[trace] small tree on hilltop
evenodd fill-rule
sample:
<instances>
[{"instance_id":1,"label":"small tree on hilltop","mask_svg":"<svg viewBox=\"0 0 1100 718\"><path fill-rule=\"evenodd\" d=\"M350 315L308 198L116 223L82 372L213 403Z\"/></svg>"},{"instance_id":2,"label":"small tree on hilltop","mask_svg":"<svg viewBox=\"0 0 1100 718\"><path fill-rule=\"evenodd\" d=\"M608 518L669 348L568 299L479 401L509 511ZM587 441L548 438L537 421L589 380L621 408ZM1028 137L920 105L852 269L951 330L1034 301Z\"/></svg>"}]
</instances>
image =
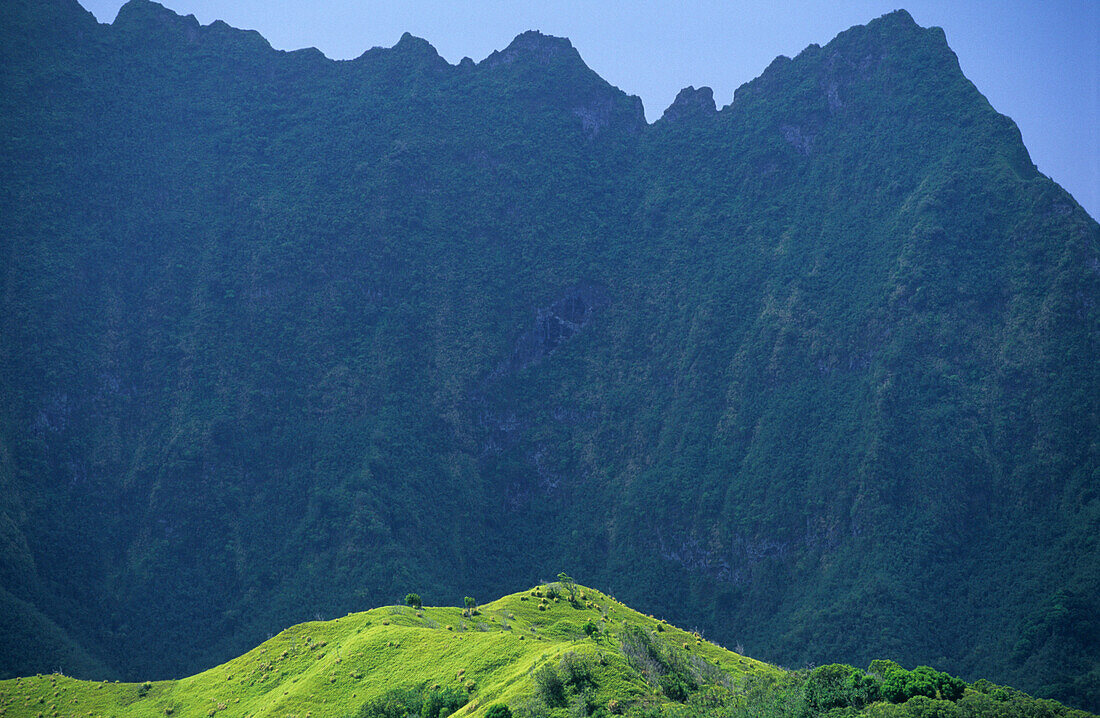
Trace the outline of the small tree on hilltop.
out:
<instances>
[{"instance_id":1,"label":"small tree on hilltop","mask_svg":"<svg viewBox=\"0 0 1100 718\"><path fill-rule=\"evenodd\" d=\"M565 590L569 593L570 602L575 602L575 583L574 579L564 572L560 572L557 577L559 582Z\"/></svg>"},{"instance_id":2,"label":"small tree on hilltop","mask_svg":"<svg viewBox=\"0 0 1100 718\"><path fill-rule=\"evenodd\" d=\"M477 611L476 612L477 605L476 601L473 597L467 596L463 598L466 611L465 611L467 615L476 615Z\"/></svg>"},{"instance_id":3,"label":"small tree on hilltop","mask_svg":"<svg viewBox=\"0 0 1100 718\"><path fill-rule=\"evenodd\" d=\"M421 598L418 594L414 593L408 593L404 600L405 604L416 609L420 609L422 606L422 602Z\"/></svg>"}]
</instances>

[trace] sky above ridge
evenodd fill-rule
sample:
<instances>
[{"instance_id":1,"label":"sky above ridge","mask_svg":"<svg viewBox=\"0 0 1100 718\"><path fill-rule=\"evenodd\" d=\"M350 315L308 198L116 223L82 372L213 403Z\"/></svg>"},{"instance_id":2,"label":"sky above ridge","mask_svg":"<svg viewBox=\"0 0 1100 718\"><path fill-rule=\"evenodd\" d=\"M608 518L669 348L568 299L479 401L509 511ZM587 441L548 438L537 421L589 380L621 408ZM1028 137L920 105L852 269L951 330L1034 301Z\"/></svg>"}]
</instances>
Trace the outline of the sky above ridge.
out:
<instances>
[{"instance_id":1,"label":"sky above ridge","mask_svg":"<svg viewBox=\"0 0 1100 718\"><path fill-rule=\"evenodd\" d=\"M290 50L314 46L333 59L351 59L374 46L392 47L406 30L429 41L445 59L455 64L465 56L479 61L529 28L570 39L588 65L610 83L642 98L649 121L657 119L683 86L711 86L720 107L730 102L735 88L759 75L777 54L792 57L813 42L822 46L840 32L903 6L921 26L942 26L964 72L997 110L1015 120L1037 167L1067 189L1094 218L1100 218L1100 0L793 0L782 4L766 0L635 0L629 3L570 0L484 0L476 2L433 0L163 0L162 4L182 15L193 14L204 25L219 19L235 27L258 30L276 49ZM123 0L78 0L102 22L112 22Z\"/></svg>"}]
</instances>

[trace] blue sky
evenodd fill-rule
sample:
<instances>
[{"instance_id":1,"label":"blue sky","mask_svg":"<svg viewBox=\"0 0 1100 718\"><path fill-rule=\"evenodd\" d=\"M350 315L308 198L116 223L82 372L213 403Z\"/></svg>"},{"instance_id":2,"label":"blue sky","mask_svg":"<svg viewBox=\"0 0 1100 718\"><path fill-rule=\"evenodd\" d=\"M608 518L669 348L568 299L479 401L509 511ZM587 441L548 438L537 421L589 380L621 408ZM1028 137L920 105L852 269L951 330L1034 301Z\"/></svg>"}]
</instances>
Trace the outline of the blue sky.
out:
<instances>
[{"instance_id":1,"label":"blue sky","mask_svg":"<svg viewBox=\"0 0 1100 718\"><path fill-rule=\"evenodd\" d=\"M841 31L903 6L921 26L942 26L967 75L997 110L1015 119L1038 168L1068 189L1094 218L1100 218L1100 0L795 0L790 2L721 0L635 0L629 3L570 0L456 2L447 0L167 0L161 3L182 15L193 14L205 25L219 18L236 27L259 30L275 48L287 50L313 46L335 59L354 58L373 46L393 46L405 30L428 40L452 64L467 56L479 61L527 28L570 38L588 65L612 84L643 99L648 119L656 119L684 85L711 86L719 106L729 103L737 86L757 76L778 55L794 56L810 43L825 44ZM112 22L122 0L80 0L102 22Z\"/></svg>"}]
</instances>

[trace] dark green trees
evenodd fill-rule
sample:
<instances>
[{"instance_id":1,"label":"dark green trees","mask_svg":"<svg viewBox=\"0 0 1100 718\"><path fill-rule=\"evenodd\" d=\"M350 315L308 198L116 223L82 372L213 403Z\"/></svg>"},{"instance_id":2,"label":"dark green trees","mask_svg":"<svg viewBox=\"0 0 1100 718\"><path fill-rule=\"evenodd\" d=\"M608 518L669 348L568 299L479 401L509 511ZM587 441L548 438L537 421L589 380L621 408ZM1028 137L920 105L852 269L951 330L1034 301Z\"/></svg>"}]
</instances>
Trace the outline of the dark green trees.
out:
<instances>
[{"instance_id":1,"label":"dark green trees","mask_svg":"<svg viewBox=\"0 0 1100 718\"><path fill-rule=\"evenodd\" d=\"M881 680L881 694L885 699L895 703L903 703L916 696L955 701L962 697L965 689L965 681L927 666L919 666L910 671L903 668L892 660L876 660L871 663L868 672Z\"/></svg>"},{"instance_id":2,"label":"dark green trees","mask_svg":"<svg viewBox=\"0 0 1100 718\"><path fill-rule=\"evenodd\" d=\"M860 708L880 698L879 681L852 666L841 664L831 664L814 669L805 683L803 696L807 710L813 714L824 713L832 709L849 707Z\"/></svg>"}]
</instances>

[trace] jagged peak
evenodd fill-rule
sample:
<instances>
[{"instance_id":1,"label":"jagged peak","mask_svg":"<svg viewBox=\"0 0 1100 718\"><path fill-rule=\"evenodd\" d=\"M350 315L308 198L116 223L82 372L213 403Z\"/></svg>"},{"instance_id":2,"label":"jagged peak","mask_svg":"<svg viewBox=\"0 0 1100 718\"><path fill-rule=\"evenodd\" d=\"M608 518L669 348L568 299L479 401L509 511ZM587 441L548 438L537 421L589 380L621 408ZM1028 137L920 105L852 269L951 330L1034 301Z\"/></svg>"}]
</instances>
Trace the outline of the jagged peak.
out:
<instances>
[{"instance_id":1,"label":"jagged peak","mask_svg":"<svg viewBox=\"0 0 1100 718\"><path fill-rule=\"evenodd\" d=\"M583 65L583 60L568 38L546 35L534 29L519 34L504 50L494 52L482 62L491 67L503 64L509 64L518 60L528 60L544 66L563 59L574 60Z\"/></svg>"},{"instance_id":2,"label":"jagged peak","mask_svg":"<svg viewBox=\"0 0 1100 718\"><path fill-rule=\"evenodd\" d=\"M182 37L190 44L217 37L218 41L243 42L243 46L263 50L271 50L271 46L258 31L234 28L220 19L203 26L193 14L182 16L153 0L129 0L120 9L111 27L118 32L145 37L167 34Z\"/></svg>"},{"instance_id":3,"label":"jagged peak","mask_svg":"<svg viewBox=\"0 0 1100 718\"><path fill-rule=\"evenodd\" d=\"M889 13L887 13L868 23L868 25L873 25L874 23L891 24L895 25L899 27L904 27L920 29L920 27L907 10L899 8Z\"/></svg>"},{"instance_id":4,"label":"jagged peak","mask_svg":"<svg viewBox=\"0 0 1100 718\"><path fill-rule=\"evenodd\" d=\"M566 51L574 49L568 38L544 34L536 30L528 30L516 36L505 50L510 50L539 52L552 51L550 52Z\"/></svg>"},{"instance_id":5,"label":"jagged peak","mask_svg":"<svg viewBox=\"0 0 1100 718\"><path fill-rule=\"evenodd\" d=\"M876 18L863 25L857 25L840 32L823 47L813 42L793 58L782 55L777 56L758 77L735 90L733 106L737 105L751 96L759 94L792 74L806 71L807 63L824 63L829 72L846 65L857 70L857 74L862 75L873 72L887 59L895 60L906 55L931 51L932 55L949 61L958 77L963 78L954 54L948 46L943 31L939 27L926 28L919 25L905 9L899 9ZM830 104L835 110L836 98L830 98ZM944 66L949 73L951 68Z\"/></svg>"},{"instance_id":6,"label":"jagged peak","mask_svg":"<svg viewBox=\"0 0 1100 718\"><path fill-rule=\"evenodd\" d=\"M438 56L436 49L425 39L415 36L408 32L404 32L392 49L399 52L414 53L423 53Z\"/></svg>"},{"instance_id":7,"label":"jagged peak","mask_svg":"<svg viewBox=\"0 0 1100 718\"><path fill-rule=\"evenodd\" d=\"M884 40L896 42L904 39L907 43L917 40L930 41L947 48L946 39L942 30L937 27L926 28L919 25L905 9L899 9L883 15L870 21L864 25L856 25L840 33L826 45L826 49L835 49L850 42Z\"/></svg>"},{"instance_id":8,"label":"jagged peak","mask_svg":"<svg viewBox=\"0 0 1100 718\"><path fill-rule=\"evenodd\" d=\"M717 113L712 87L703 86L697 89L693 86L689 86L680 90L673 102L665 111L659 121L666 122L678 122L684 120L711 116Z\"/></svg>"},{"instance_id":9,"label":"jagged peak","mask_svg":"<svg viewBox=\"0 0 1100 718\"><path fill-rule=\"evenodd\" d=\"M152 22L179 27L199 28L200 24L194 15L181 16L170 9L153 0L128 0L119 10L112 26L118 29L125 29L143 27Z\"/></svg>"},{"instance_id":10,"label":"jagged peak","mask_svg":"<svg viewBox=\"0 0 1100 718\"><path fill-rule=\"evenodd\" d=\"M366 61L372 58L378 59L387 58L396 59L399 63L412 64L422 63L430 67L450 67L449 63L441 56L433 45L425 39L414 35L408 32L404 32L395 45L389 48L376 46L365 52L352 62Z\"/></svg>"}]
</instances>

